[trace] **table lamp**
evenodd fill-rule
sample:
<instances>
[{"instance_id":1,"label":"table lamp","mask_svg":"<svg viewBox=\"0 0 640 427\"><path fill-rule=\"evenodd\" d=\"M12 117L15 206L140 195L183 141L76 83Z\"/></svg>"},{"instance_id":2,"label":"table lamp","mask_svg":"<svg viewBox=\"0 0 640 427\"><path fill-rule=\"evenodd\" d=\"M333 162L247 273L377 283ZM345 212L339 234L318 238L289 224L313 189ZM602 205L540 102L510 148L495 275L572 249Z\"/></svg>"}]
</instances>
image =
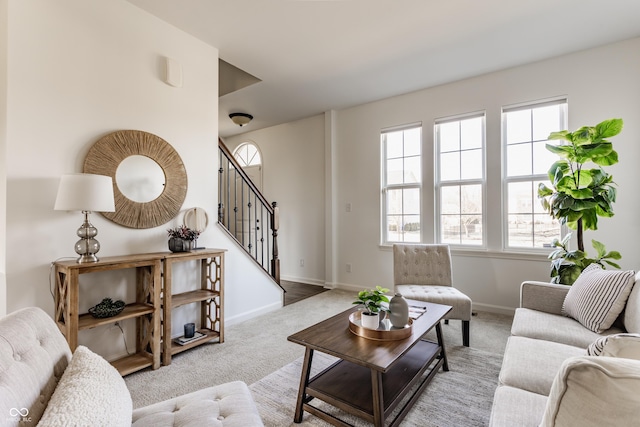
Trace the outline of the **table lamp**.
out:
<instances>
[{"instance_id":1,"label":"table lamp","mask_svg":"<svg viewBox=\"0 0 640 427\"><path fill-rule=\"evenodd\" d=\"M79 256L77 263L90 263L99 261L96 255L100 248L100 244L95 238L98 232L96 228L89 222L89 213L94 212L114 212L115 208L112 178L109 176L79 173L75 174L63 175L61 178L55 203L54 210L81 211L84 215L84 222L76 232L80 239L75 245L75 251Z\"/></svg>"}]
</instances>

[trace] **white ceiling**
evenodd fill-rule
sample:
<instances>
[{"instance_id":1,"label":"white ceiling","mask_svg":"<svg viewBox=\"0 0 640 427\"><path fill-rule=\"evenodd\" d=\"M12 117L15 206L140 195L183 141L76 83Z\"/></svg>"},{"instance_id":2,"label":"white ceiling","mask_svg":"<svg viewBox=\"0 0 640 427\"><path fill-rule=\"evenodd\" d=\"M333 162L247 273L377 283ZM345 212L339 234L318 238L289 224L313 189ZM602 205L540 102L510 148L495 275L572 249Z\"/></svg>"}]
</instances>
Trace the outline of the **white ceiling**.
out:
<instances>
[{"instance_id":1,"label":"white ceiling","mask_svg":"<svg viewBox=\"0 0 640 427\"><path fill-rule=\"evenodd\" d=\"M339 109L534 61L634 37L640 36L640 0L228 0L127 0L219 49L219 57L263 81L219 98L219 134L224 137L315 115L331 109ZM228 118L230 112L245 112L253 115L255 120L241 129ZM625 64L610 64L615 68Z\"/></svg>"}]
</instances>

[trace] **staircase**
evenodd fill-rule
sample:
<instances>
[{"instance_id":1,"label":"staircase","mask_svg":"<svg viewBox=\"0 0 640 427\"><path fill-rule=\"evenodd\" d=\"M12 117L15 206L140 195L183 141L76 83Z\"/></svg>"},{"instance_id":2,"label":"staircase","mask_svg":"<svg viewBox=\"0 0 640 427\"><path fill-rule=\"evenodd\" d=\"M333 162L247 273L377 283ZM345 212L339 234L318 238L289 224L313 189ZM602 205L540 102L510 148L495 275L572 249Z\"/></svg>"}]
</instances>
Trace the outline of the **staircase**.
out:
<instances>
[{"instance_id":1,"label":"staircase","mask_svg":"<svg viewBox=\"0 0 640 427\"><path fill-rule=\"evenodd\" d=\"M229 234L274 280L279 286L280 282L280 268L277 242L279 223L279 209L276 202L269 203L247 175L223 142L219 138L219 162L218 221Z\"/></svg>"}]
</instances>

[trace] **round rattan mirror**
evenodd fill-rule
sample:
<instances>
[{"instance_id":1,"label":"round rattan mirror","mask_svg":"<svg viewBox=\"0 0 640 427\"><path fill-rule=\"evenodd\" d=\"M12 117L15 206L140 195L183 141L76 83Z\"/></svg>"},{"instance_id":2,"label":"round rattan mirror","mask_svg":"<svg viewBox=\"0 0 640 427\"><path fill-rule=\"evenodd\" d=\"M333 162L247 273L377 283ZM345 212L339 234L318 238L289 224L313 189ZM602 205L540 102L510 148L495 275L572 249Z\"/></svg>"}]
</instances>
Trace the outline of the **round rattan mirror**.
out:
<instances>
[{"instance_id":1,"label":"round rattan mirror","mask_svg":"<svg viewBox=\"0 0 640 427\"><path fill-rule=\"evenodd\" d=\"M186 196L187 186L187 176L185 167L179 155L169 143L154 134L137 130L124 130L111 133L98 140L90 149L85 159L84 172L89 173L111 176L114 184L115 212L103 212L103 216L116 223L127 227L139 229L152 228L166 223L172 219L178 214ZM164 189L158 197L148 202L137 202L126 197L118 187L116 179L116 172L121 162L131 156L145 156L156 162L161 167L165 177Z\"/></svg>"}]
</instances>

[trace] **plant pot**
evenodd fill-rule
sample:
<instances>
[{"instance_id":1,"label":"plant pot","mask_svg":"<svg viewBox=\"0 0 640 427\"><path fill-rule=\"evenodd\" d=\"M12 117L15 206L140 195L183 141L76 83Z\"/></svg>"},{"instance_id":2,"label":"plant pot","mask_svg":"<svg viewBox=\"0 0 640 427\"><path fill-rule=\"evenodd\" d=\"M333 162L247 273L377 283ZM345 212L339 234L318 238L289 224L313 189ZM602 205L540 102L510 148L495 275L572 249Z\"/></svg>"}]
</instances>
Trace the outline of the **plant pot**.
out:
<instances>
[{"instance_id":1,"label":"plant pot","mask_svg":"<svg viewBox=\"0 0 640 427\"><path fill-rule=\"evenodd\" d=\"M178 238L173 237L168 239L168 245L170 252L187 252L193 250L194 241L190 240L186 240Z\"/></svg>"},{"instance_id":2,"label":"plant pot","mask_svg":"<svg viewBox=\"0 0 640 427\"><path fill-rule=\"evenodd\" d=\"M372 330L378 329L380 320L379 319L379 313L371 313L364 311L361 314L361 319L362 327L369 329L374 329Z\"/></svg>"}]
</instances>

